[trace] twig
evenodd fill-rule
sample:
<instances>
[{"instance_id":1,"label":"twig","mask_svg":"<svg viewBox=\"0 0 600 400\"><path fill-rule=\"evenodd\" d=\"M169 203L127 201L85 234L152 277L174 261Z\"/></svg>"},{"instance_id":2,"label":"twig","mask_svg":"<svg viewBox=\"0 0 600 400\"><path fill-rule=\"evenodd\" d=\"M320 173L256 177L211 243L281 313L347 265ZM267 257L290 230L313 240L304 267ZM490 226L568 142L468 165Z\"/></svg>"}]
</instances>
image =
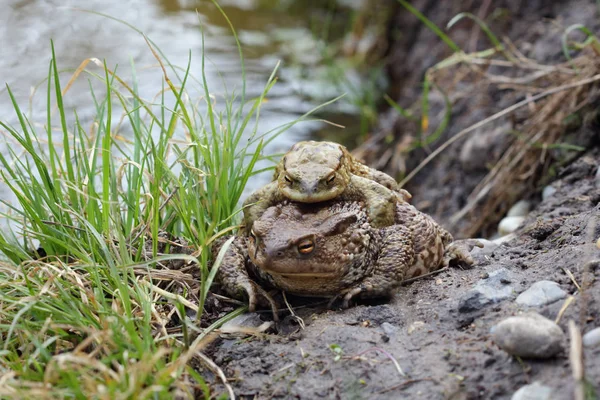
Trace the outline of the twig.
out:
<instances>
[{"instance_id":1,"label":"twig","mask_svg":"<svg viewBox=\"0 0 600 400\"><path fill-rule=\"evenodd\" d=\"M575 381L574 394L574 400L585 400L585 390L584 371L583 356L581 332L573 320L570 320L568 324L570 339L570 352L569 357L572 369L572 374Z\"/></svg>"},{"instance_id":2,"label":"twig","mask_svg":"<svg viewBox=\"0 0 600 400\"><path fill-rule=\"evenodd\" d=\"M562 267L563 270L567 275L576 287L579 292L581 292L582 291L581 287L577 282L574 276L570 270L566 268Z\"/></svg>"},{"instance_id":3,"label":"twig","mask_svg":"<svg viewBox=\"0 0 600 400\"><path fill-rule=\"evenodd\" d=\"M299 324L302 330L306 329L305 328L305 324L304 321L301 317L297 316L292 307L289 303L286 296L286 292L282 290L282 295L286 306L291 315Z\"/></svg>"},{"instance_id":4,"label":"twig","mask_svg":"<svg viewBox=\"0 0 600 400\"><path fill-rule=\"evenodd\" d=\"M419 379L414 379L408 380L400 384L382 390L378 392L377 393L377 394L381 394L407 386L412 384L415 383L423 381L431 381L437 383L437 381L432 378L421 378Z\"/></svg>"},{"instance_id":5,"label":"twig","mask_svg":"<svg viewBox=\"0 0 600 400\"><path fill-rule=\"evenodd\" d=\"M141 279L140 283L148 288L164 297L169 299L178 301L187 307L196 312L199 310L198 305L194 304L180 295L174 294L166 291L146 281L142 280Z\"/></svg>"},{"instance_id":6,"label":"twig","mask_svg":"<svg viewBox=\"0 0 600 400\"><path fill-rule=\"evenodd\" d=\"M230 400L235 400L235 395L232 388L228 383L225 375L221 368L217 365L209 358L201 352L196 352L195 355L196 357L200 358L207 367L220 378L229 394Z\"/></svg>"},{"instance_id":7,"label":"twig","mask_svg":"<svg viewBox=\"0 0 600 400\"><path fill-rule=\"evenodd\" d=\"M355 355L350 357L351 358L359 357L364 354L368 352L375 351L377 351L383 354L392 361L395 367L399 374L403 377L407 376L406 375L401 368L399 364L396 360L390 353L383 349L379 347L372 347L370 348L365 350Z\"/></svg>"},{"instance_id":8,"label":"twig","mask_svg":"<svg viewBox=\"0 0 600 400\"><path fill-rule=\"evenodd\" d=\"M562 317L565 312L570 305L575 299L575 297L573 296L569 296L565 301L558 314L554 322L557 324L558 324Z\"/></svg>"},{"instance_id":9,"label":"twig","mask_svg":"<svg viewBox=\"0 0 600 400\"><path fill-rule=\"evenodd\" d=\"M440 273L449 269L449 267L445 267L440 269L439 269L416 277L407 279L402 281L400 285L404 286L404 285L415 281L424 278Z\"/></svg>"}]
</instances>

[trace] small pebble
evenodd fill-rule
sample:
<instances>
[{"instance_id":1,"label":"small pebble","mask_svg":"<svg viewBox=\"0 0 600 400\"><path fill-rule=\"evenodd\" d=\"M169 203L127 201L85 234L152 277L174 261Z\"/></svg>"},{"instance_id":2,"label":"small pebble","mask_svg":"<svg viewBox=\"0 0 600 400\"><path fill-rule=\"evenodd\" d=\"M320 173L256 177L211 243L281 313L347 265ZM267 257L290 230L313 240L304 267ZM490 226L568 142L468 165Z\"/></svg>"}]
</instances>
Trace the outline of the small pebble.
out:
<instances>
[{"instance_id":1,"label":"small pebble","mask_svg":"<svg viewBox=\"0 0 600 400\"><path fill-rule=\"evenodd\" d=\"M523 216L507 216L501 220L498 226L498 230L499 234L503 236L515 232L523 222L526 218Z\"/></svg>"},{"instance_id":2,"label":"small pebble","mask_svg":"<svg viewBox=\"0 0 600 400\"><path fill-rule=\"evenodd\" d=\"M529 213L531 207L531 203L529 201L525 200L520 200L513 205L508 212L507 211L506 217L515 217L519 216L524 217Z\"/></svg>"},{"instance_id":3,"label":"small pebble","mask_svg":"<svg viewBox=\"0 0 600 400\"><path fill-rule=\"evenodd\" d=\"M596 173L595 177L595 181L596 187L600 187L600 167L598 167Z\"/></svg>"},{"instance_id":4,"label":"small pebble","mask_svg":"<svg viewBox=\"0 0 600 400\"><path fill-rule=\"evenodd\" d=\"M383 322L380 327L386 335L390 337L394 336L399 329L399 327L388 322Z\"/></svg>"},{"instance_id":5,"label":"small pebble","mask_svg":"<svg viewBox=\"0 0 600 400\"><path fill-rule=\"evenodd\" d=\"M561 289L557 282L544 280L535 283L528 289L519 295L515 301L519 304L529 306L543 306L567 297L567 293Z\"/></svg>"},{"instance_id":6,"label":"small pebble","mask_svg":"<svg viewBox=\"0 0 600 400\"><path fill-rule=\"evenodd\" d=\"M582 338L583 346L589 348L594 348L600 346L600 327L593 329L585 334L584 334Z\"/></svg>"},{"instance_id":7,"label":"small pebble","mask_svg":"<svg viewBox=\"0 0 600 400\"><path fill-rule=\"evenodd\" d=\"M513 239L516 238L516 234L513 233L511 234L506 235L502 236L496 237L491 241L495 244L500 245Z\"/></svg>"},{"instance_id":8,"label":"small pebble","mask_svg":"<svg viewBox=\"0 0 600 400\"><path fill-rule=\"evenodd\" d=\"M564 340L564 334L558 325L552 321L536 313L528 313L517 316L510 317L502 321L491 329L492 334L495 342L501 349L512 355L527 358L535 358L542 359L549 358L557 354L562 348L562 343Z\"/></svg>"},{"instance_id":9,"label":"small pebble","mask_svg":"<svg viewBox=\"0 0 600 400\"><path fill-rule=\"evenodd\" d=\"M538 382L534 382L534 383L526 385L522 387L513 394L510 400L551 400L552 398L553 389Z\"/></svg>"},{"instance_id":10,"label":"small pebble","mask_svg":"<svg viewBox=\"0 0 600 400\"><path fill-rule=\"evenodd\" d=\"M557 189L552 186L545 186L542 192L542 200L545 201L556 193Z\"/></svg>"}]
</instances>

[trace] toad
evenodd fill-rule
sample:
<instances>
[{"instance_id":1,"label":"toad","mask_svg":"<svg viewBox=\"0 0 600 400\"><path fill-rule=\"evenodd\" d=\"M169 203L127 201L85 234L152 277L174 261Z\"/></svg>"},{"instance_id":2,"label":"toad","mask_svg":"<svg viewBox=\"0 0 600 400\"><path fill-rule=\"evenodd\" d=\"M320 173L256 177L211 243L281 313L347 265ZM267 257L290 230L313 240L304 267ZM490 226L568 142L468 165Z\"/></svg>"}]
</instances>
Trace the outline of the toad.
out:
<instances>
[{"instance_id":1,"label":"toad","mask_svg":"<svg viewBox=\"0 0 600 400\"><path fill-rule=\"evenodd\" d=\"M254 224L249 236L236 236L225 253L216 277L224 290L234 297L247 296L249 300L249 310L254 310L260 298L270 304L276 317L277 304L262 287L273 287L295 295L308 296L342 298L344 308L348 307L352 298L388 296L404 280L422 275L447 265L452 260L470 265L473 261L466 247L452 243L452 236L431 218L405 202L396 202L394 225L376 229L369 221L367 212L361 203L333 201L320 204L307 204L287 202L268 208ZM213 251L215 256L218 249L215 245Z\"/></svg>"},{"instance_id":2,"label":"toad","mask_svg":"<svg viewBox=\"0 0 600 400\"><path fill-rule=\"evenodd\" d=\"M282 158L275 169L274 180L248 197L244 203L244 215L246 231L250 230L254 221L258 219L269 207L288 200L304 203L317 203L335 199L341 201L362 201L365 205L371 224L375 227L389 226L394 223L395 202L408 200L412 197L407 191L399 188L398 184L391 176L362 164L342 145L332 142L303 141L295 144Z\"/></svg>"}]
</instances>

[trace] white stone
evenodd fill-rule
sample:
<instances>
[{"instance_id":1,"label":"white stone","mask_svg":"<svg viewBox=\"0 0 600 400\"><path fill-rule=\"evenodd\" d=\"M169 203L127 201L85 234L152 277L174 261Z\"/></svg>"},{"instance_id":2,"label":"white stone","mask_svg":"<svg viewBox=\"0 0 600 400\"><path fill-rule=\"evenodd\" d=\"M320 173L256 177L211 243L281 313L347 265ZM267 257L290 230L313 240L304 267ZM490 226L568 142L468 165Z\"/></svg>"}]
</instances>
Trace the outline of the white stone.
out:
<instances>
[{"instance_id":1,"label":"white stone","mask_svg":"<svg viewBox=\"0 0 600 400\"><path fill-rule=\"evenodd\" d=\"M545 359L553 356L563 349L563 344L565 337L560 327L552 321L536 313L526 313L521 315L507 318L494 326L491 330L495 343L502 349L512 355L527 358Z\"/></svg>"},{"instance_id":2,"label":"white stone","mask_svg":"<svg viewBox=\"0 0 600 400\"><path fill-rule=\"evenodd\" d=\"M526 218L523 216L510 216L502 219L499 224L498 229L499 234L503 236L515 232L523 222Z\"/></svg>"},{"instance_id":3,"label":"white stone","mask_svg":"<svg viewBox=\"0 0 600 400\"><path fill-rule=\"evenodd\" d=\"M553 399L552 395L553 389L538 382L534 382L534 383L526 385L522 387L513 394L510 400L551 400Z\"/></svg>"},{"instance_id":4,"label":"white stone","mask_svg":"<svg viewBox=\"0 0 600 400\"><path fill-rule=\"evenodd\" d=\"M542 192L542 200L544 201L553 196L557 189L552 186L545 186Z\"/></svg>"},{"instance_id":5,"label":"white stone","mask_svg":"<svg viewBox=\"0 0 600 400\"><path fill-rule=\"evenodd\" d=\"M526 217L529 212L531 207L531 203L529 201L525 200L520 200L512 206L505 216L510 217Z\"/></svg>"},{"instance_id":6,"label":"white stone","mask_svg":"<svg viewBox=\"0 0 600 400\"><path fill-rule=\"evenodd\" d=\"M557 282L544 280L535 283L528 289L519 295L515 301L519 304L529 306L541 306L549 304L564 298L567 296L567 293L561 289Z\"/></svg>"},{"instance_id":7,"label":"white stone","mask_svg":"<svg viewBox=\"0 0 600 400\"><path fill-rule=\"evenodd\" d=\"M600 327L593 329L585 334L584 334L582 339L583 343L583 346L589 348L594 348L600 346Z\"/></svg>"}]
</instances>

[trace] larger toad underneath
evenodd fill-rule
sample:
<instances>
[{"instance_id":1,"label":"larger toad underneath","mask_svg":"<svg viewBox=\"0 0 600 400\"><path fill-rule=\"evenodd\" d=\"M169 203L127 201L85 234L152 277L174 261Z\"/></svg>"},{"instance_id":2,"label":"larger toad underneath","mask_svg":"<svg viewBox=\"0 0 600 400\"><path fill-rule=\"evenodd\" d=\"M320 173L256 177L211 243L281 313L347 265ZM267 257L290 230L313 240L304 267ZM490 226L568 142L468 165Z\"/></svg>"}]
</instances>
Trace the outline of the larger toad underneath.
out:
<instances>
[{"instance_id":1,"label":"larger toad underneath","mask_svg":"<svg viewBox=\"0 0 600 400\"><path fill-rule=\"evenodd\" d=\"M273 181L249 196L244 203L245 226L249 230L252 225L269 207L288 200L304 203L317 203L335 199L339 201L363 201L372 224L377 228L394 224L395 202L408 200L411 196L407 191L399 188L398 184L391 176L362 164L342 145L332 142L303 141L295 144L282 158L276 167Z\"/></svg>"},{"instance_id":2,"label":"larger toad underneath","mask_svg":"<svg viewBox=\"0 0 600 400\"><path fill-rule=\"evenodd\" d=\"M226 252L216 277L226 292L235 297L247 295L250 310L254 310L260 296L267 301L275 311L276 303L262 287L273 287L300 296L343 297L343 306L347 307L354 297L373 297L389 295L401 281L439 269L454 258L471 265L472 260L465 248L451 246L452 236L427 215L420 212L408 203L396 203L395 224L384 228L374 228L370 223L365 208L358 202L329 202L321 204L286 203L271 207L254 224L249 237L239 236L235 238Z\"/></svg>"}]
</instances>

